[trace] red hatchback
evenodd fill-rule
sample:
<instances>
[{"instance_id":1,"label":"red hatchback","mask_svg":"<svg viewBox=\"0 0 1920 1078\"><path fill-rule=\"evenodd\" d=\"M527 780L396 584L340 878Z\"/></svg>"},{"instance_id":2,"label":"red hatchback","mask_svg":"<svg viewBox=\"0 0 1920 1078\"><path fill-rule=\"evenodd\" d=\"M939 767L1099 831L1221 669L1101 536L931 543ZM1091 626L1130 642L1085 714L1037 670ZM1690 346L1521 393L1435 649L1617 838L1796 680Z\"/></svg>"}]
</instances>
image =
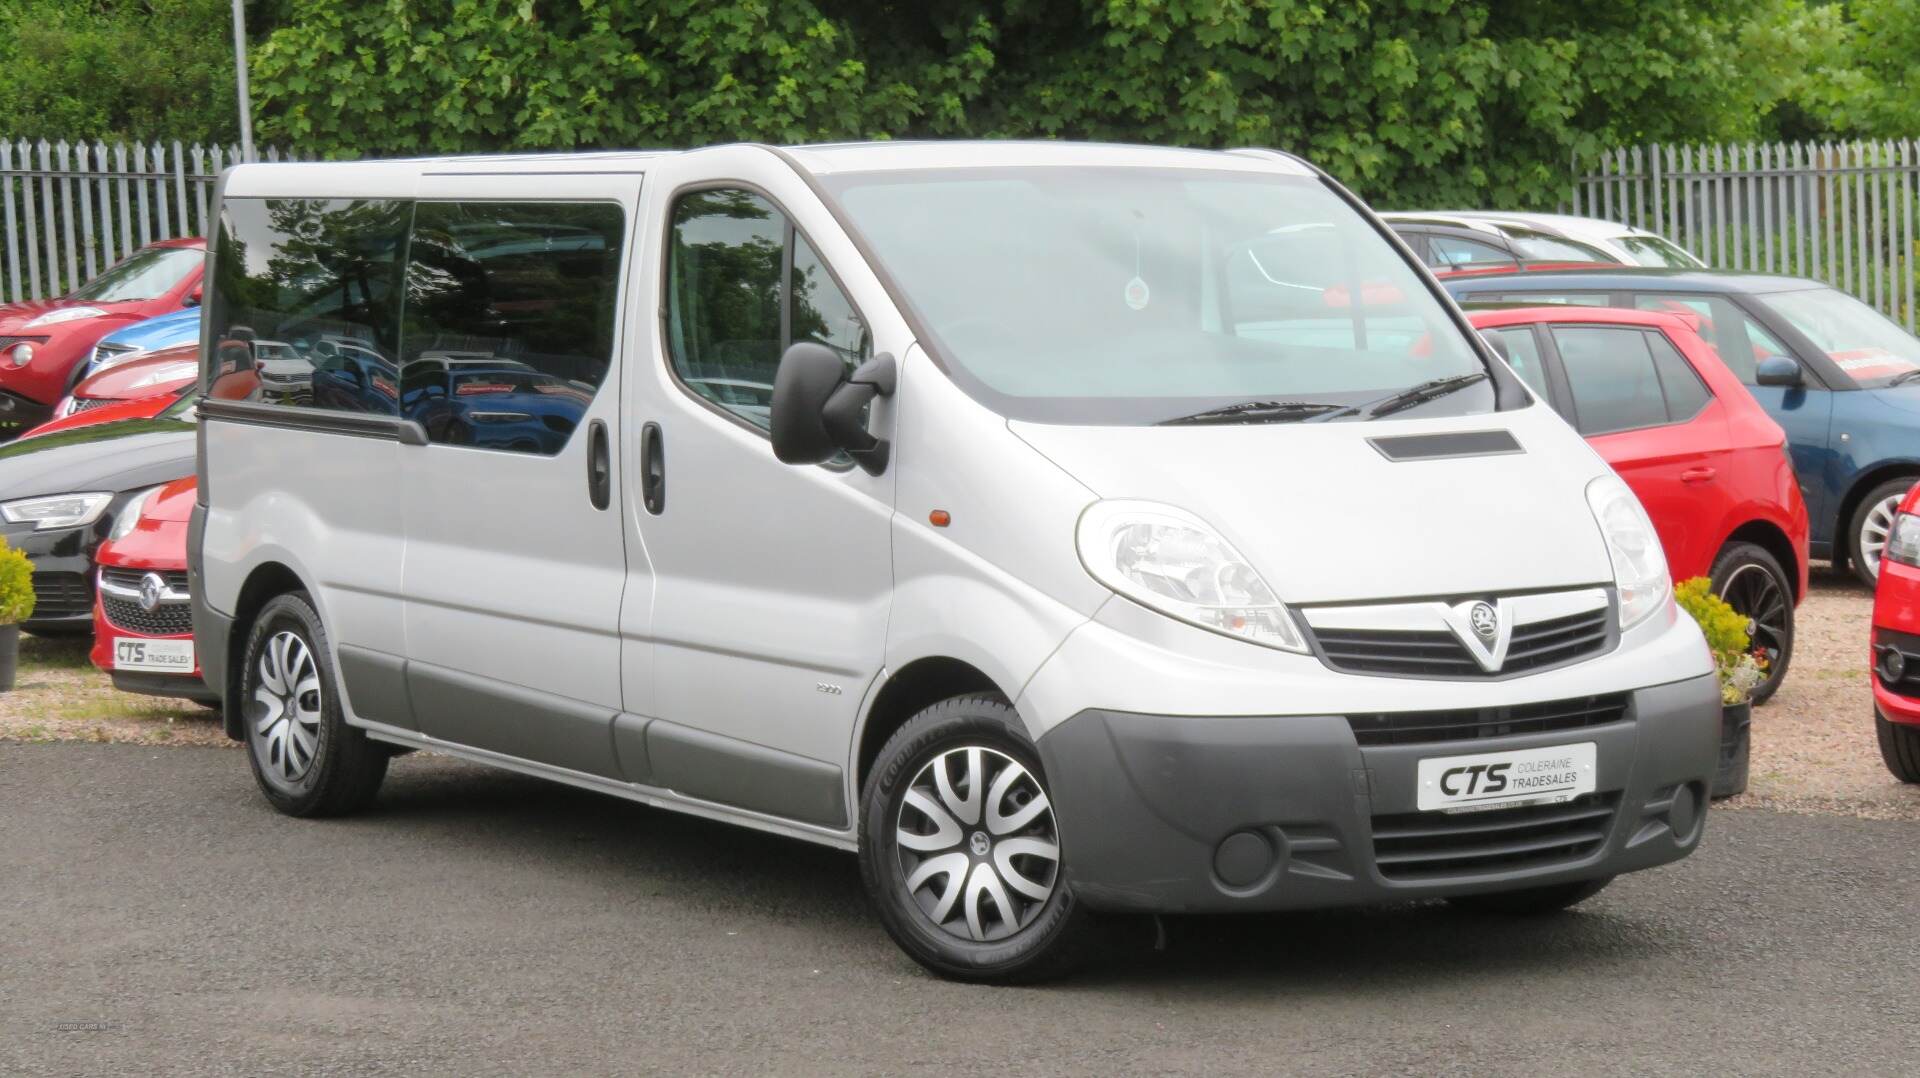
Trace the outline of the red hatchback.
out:
<instances>
[{"instance_id":1,"label":"red hatchback","mask_svg":"<svg viewBox=\"0 0 1920 1078\"><path fill-rule=\"evenodd\" d=\"M218 700L202 679L194 647L186 559L186 534L196 492L196 479L187 477L142 493L118 516L112 533L96 552L99 580L95 603L93 662L111 675L115 688L144 694L187 698L214 705Z\"/></svg>"},{"instance_id":2,"label":"red hatchback","mask_svg":"<svg viewBox=\"0 0 1920 1078\"><path fill-rule=\"evenodd\" d=\"M75 371L102 338L114 330L198 302L205 246L199 238L163 241L138 250L64 297L0 305L0 424L30 424L47 419L55 403L70 389Z\"/></svg>"},{"instance_id":3,"label":"red hatchback","mask_svg":"<svg viewBox=\"0 0 1920 1078\"><path fill-rule=\"evenodd\" d=\"M1655 525L1676 580L1709 575L1717 593L1749 619L1754 644L1768 656L1769 676L1753 696L1761 702L1778 689L1792 657L1794 608L1806 590L1809 519L1785 448L1786 436L1702 338L1691 316L1641 311L1562 307L1473 310L1470 317L1532 389L1573 424L1636 493Z\"/></svg>"},{"instance_id":4,"label":"red hatchback","mask_svg":"<svg viewBox=\"0 0 1920 1078\"><path fill-rule=\"evenodd\" d=\"M1920 486L1916 486L1904 497L1895 514L1883 553L1872 621L1871 666L1877 733L1883 759L1890 772L1905 783L1920 783Z\"/></svg>"}]
</instances>

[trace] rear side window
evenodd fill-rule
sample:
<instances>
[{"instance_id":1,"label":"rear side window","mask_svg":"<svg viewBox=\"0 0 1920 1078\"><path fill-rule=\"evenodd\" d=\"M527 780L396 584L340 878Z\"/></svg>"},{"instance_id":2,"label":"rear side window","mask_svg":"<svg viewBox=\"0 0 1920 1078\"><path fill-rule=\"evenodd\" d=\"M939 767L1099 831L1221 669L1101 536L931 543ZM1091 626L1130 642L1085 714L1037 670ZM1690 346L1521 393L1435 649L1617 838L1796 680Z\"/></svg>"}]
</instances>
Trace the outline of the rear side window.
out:
<instances>
[{"instance_id":1,"label":"rear side window","mask_svg":"<svg viewBox=\"0 0 1920 1078\"><path fill-rule=\"evenodd\" d=\"M1661 336L1630 327L1561 326L1552 328L1554 343L1559 350L1574 408L1576 429L1588 436L1659 426L1690 419L1705 404L1705 389L1670 345ZM1670 354L1664 362L1656 359L1656 342ZM1673 385L1671 399L1666 385Z\"/></svg>"},{"instance_id":2,"label":"rear side window","mask_svg":"<svg viewBox=\"0 0 1920 1078\"><path fill-rule=\"evenodd\" d=\"M601 203L421 203L416 208L406 276L407 299L401 333L401 413L422 424L432 442L553 455L564 447L605 378L613 353L624 216L619 206Z\"/></svg>"},{"instance_id":3,"label":"rear side window","mask_svg":"<svg viewBox=\"0 0 1920 1078\"><path fill-rule=\"evenodd\" d=\"M1513 255L1493 245L1463 238L1440 234L1428 234L1428 264L1443 269L1472 264L1509 263L1515 260Z\"/></svg>"},{"instance_id":4,"label":"rear side window","mask_svg":"<svg viewBox=\"0 0 1920 1078\"><path fill-rule=\"evenodd\" d=\"M1483 331L1488 337L1497 340L1505 349L1508 363L1542 401L1551 401L1538 342L1530 325L1490 329Z\"/></svg>"},{"instance_id":5,"label":"rear side window","mask_svg":"<svg viewBox=\"0 0 1920 1078\"><path fill-rule=\"evenodd\" d=\"M1534 292L1505 292L1501 293L1472 293L1465 298L1464 302L1495 302L1536 305L1558 305L1604 307L1612 305L1610 297L1603 293Z\"/></svg>"},{"instance_id":6,"label":"rear side window","mask_svg":"<svg viewBox=\"0 0 1920 1078\"><path fill-rule=\"evenodd\" d=\"M214 328L212 353L207 357L209 393L218 398L257 401L301 408L341 408L331 393L316 394L315 371L345 365L342 355L391 370L396 349L397 312L402 252L412 205L397 201L305 199L227 199L223 205L206 316ZM398 414L391 380L383 390L371 390L360 398L357 410Z\"/></svg>"}]
</instances>

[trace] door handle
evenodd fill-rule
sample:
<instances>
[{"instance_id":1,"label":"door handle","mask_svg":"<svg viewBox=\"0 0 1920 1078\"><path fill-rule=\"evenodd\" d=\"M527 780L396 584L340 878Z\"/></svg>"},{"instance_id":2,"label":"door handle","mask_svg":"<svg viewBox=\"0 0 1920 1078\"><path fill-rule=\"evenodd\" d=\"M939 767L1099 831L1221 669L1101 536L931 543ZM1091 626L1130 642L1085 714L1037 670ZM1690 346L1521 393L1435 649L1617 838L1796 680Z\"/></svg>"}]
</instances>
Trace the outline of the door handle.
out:
<instances>
[{"instance_id":1,"label":"door handle","mask_svg":"<svg viewBox=\"0 0 1920 1078\"><path fill-rule=\"evenodd\" d=\"M1718 471L1712 467L1696 467L1683 470L1680 477L1683 482L1693 483L1709 481L1715 478Z\"/></svg>"},{"instance_id":2,"label":"door handle","mask_svg":"<svg viewBox=\"0 0 1920 1078\"><path fill-rule=\"evenodd\" d=\"M605 510L610 505L611 481L611 467L607 431L604 421L596 419L591 422L589 429L588 460L587 464L589 497L592 505L598 510Z\"/></svg>"},{"instance_id":3,"label":"door handle","mask_svg":"<svg viewBox=\"0 0 1920 1078\"><path fill-rule=\"evenodd\" d=\"M644 505L651 514L658 515L664 510L665 479L663 438L661 429L656 422L644 423L642 435L642 492Z\"/></svg>"}]
</instances>

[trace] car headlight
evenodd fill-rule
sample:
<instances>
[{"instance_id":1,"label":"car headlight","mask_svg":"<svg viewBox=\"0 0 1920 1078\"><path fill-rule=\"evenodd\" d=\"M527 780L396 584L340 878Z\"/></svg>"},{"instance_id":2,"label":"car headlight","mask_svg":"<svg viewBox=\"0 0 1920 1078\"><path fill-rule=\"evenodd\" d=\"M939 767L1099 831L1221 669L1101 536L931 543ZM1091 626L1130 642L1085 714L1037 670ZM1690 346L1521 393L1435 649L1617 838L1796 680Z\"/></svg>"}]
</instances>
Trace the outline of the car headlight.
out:
<instances>
[{"instance_id":1,"label":"car headlight","mask_svg":"<svg viewBox=\"0 0 1920 1078\"><path fill-rule=\"evenodd\" d=\"M1631 628L1659 609L1671 594L1671 579L1660 541L1640 502L1624 482L1614 474L1595 478L1586 488L1586 495L1611 559L1619 602L1620 629Z\"/></svg>"},{"instance_id":2,"label":"car headlight","mask_svg":"<svg viewBox=\"0 0 1920 1078\"><path fill-rule=\"evenodd\" d=\"M1099 501L1082 513L1076 536L1080 560L1097 580L1117 593L1167 615L1208 630L1269 647L1304 653L1309 651L1289 611L1250 564L1219 533L1193 515L1164 504L1136 501Z\"/></svg>"},{"instance_id":3,"label":"car headlight","mask_svg":"<svg viewBox=\"0 0 1920 1078\"><path fill-rule=\"evenodd\" d=\"M26 323L23 328L30 329L54 325L71 321L102 316L106 313L102 308L88 306L81 306L56 309L39 316Z\"/></svg>"},{"instance_id":4,"label":"car headlight","mask_svg":"<svg viewBox=\"0 0 1920 1078\"><path fill-rule=\"evenodd\" d=\"M159 490L161 486L155 486L141 491L128 501L114 520L109 532L108 539L116 541L122 539L132 532L151 496Z\"/></svg>"},{"instance_id":5,"label":"car headlight","mask_svg":"<svg viewBox=\"0 0 1920 1078\"><path fill-rule=\"evenodd\" d=\"M1920 515L1901 511L1896 515L1882 554L1884 560L1911 567L1920 567Z\"/></svg>"},{"instance_id":6,"label":"car headlight","mask_svg":"<svg viewBox=\"0 0 1920 1078\"><path fill-rule=\"evenodd\" d=\"M112 494L103 492L86 492L36 497L0 503L0 517L11 523L33 523L36 530L46 530L90 524L98 518L112 499Z\"/></svg>"}]
</instances>

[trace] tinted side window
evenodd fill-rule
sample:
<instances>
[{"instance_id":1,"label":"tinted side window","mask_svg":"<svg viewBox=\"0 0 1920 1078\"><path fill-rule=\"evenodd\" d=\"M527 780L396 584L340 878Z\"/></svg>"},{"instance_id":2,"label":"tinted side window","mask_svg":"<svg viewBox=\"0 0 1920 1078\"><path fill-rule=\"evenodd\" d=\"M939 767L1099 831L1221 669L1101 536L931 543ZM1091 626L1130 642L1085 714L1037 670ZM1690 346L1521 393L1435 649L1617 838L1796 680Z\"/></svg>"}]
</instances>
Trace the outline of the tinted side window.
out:
<instances>
[{"instance_id":1,"label":"tinted side window","mask_svg":"<svg viewBox=\"0 0 1920 1078\"><path fill-rule=\"evenodd\" d=\"M315 373L363 360L392 366L395 353L400 261L411 205L394 200L225 199L215 243L215 272L205 310L215 330L207 385L212 396L306 408L347 408ZM390 380L384 390L368 390L352 409L397 415Z\"/></svg>"},{"instance_id":2,"label":"tinted side window","mask_svg":"<svg viewBox=\"0 0 1920 1078\"><path fill-rule=\"evenodd\" d=\"M422 203L417 205L406 273L407 296L401 335L401 408L406 417L420 422L434 442L552 455L564 448L607 373L612 357L624 221L620 207L602 203Z\"/></svg>"},{"instance_id":3,"label":"tinted side window","mask_svg":"<svg viewBox=\"0 0 1920 1078\"><path fill-rule=\"evenodd\" d=\"M1576 428L1585 436L1666 424L1669 417L1646 335L1638 329L1603 327L1555 327L1551 332L1562 359L1576 415Z\"/></svg>"},{"instance_id":4,"label":"tinted side window","mask_svg":"<svg viewBox=\"0 0 1920 1078\"><path fill-rule=\"evenodd\" d=\"M684 196L673 206L667 271L666 332L673 369L689 391L765 431L770 425L771 396L779 361L786 348L796 340L816 341L838 352L851 369L871 352L866 325L809 244L767 200L741 189L699 191Z\"/></svg>"},{"instance_id":5,"label":"tinted side window","mask_svg":"<svg viewBox=\"0 0 1920 1078\"><path fill-rule=\"evenodd\" d=\"M1635 297L1635 307L1644 310L1694 314L1699 320L1699 333L1715 350L1721 359L1742 383L1750 386L1756 384L1755 372L1758 359L1772 355L1791 356L1785 345L1754 321L1736 304L1724 296L1690 294L1686 295L1640 295Z\"/></svg>"},{"instance_id":6,"label":"tinted side window","mask_svg":"<svg viewBox=\"0 0 1920 1078\"><path fill-rule=\"evenodd\" d=\"M1669 420L1673 422L1683 422L1692 418L1704 408L1711 395L1697 373L1663 333L1650 333L1645 334L1665 396Z\"/></svg>"},{"instance_id":7,"label":"tinted side window","mask_svg":"<svg viewBox=\"0 0 1920 1078\"><path fill-rule=\"evenodd\" d=\"M1470 264L1510 263L1516 260L1513 255L1493 245L1463 238L1439 234L1429 234L1428 239L1429 254L1427 260L1430 265L1440 269Z\"/></svg>"},{"instance_id":8,"label":"tinted side window","mask_svg":"<svg viewBox=\"0 0 1920 1078\"><path fill-rule=\"evenodd\" d=\"M1508 363L1542 401L1551 401L1537 340L1530 326L1518 326L1484 330L1488 336L1498 340L1505 348Z\"/></svg>"}]
</instances>

